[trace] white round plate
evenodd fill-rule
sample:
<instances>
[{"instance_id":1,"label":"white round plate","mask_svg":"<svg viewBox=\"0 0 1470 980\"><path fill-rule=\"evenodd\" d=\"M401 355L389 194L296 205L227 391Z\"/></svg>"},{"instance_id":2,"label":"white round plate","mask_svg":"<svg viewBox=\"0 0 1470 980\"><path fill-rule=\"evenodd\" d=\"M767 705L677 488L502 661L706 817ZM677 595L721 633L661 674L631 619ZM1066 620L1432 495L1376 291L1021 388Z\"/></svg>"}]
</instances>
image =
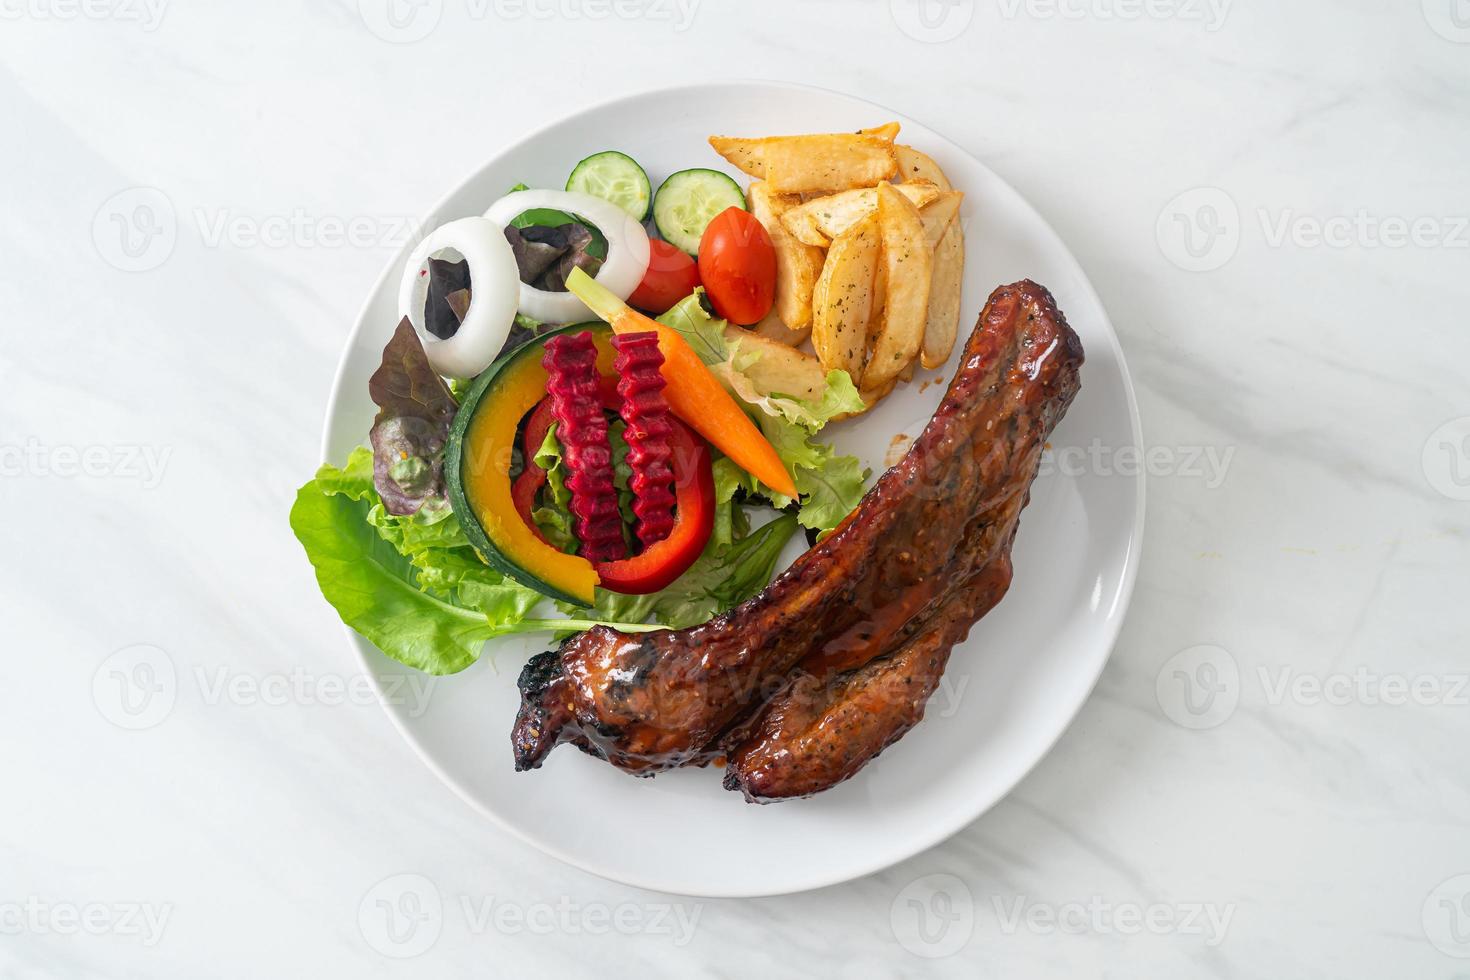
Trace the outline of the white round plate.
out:
<instances>
[{"instance_id":1,"label":"white round plate","mask_svg":"<svg viewBox=\"0 0 1470 980\"><path fill-rule=\"evenodd\" d=\"M1052 441L1054 449L1023 515L1015 550L1015 580L1006 599L957 648L923 723L850 781L813 799L757 807L721 787L720 770L686 770L638 780L564 745L537 772L514 773L509 734L518 701L515 679L528 654L546 648L548 638L497 641L470 670L435 682L425 711L412 702L387 705L390 716L432 769L501 828L570 864L620 882L674 893L714 897L780 894L827 886L883 869L936 844L974 820L1013 788L1062 733L1093 687L1115 642L1134 584L1142 526L1143 484L1136 467L1089 465L1094 443L1121 464L1142 444L1135 399L1116 336L1094 290L1065 245L1015 190L959 146L899 113L847 96L805 87L760 82L704 85L651 92L605 104L563 119L503 150L451 193L426 220L426 227L478 213L518 182L559 188L572 166L595 150L623 149L644 164L654 183L684 167L711 167L734 173L708 146L707 136L849 131L898 119L903 140L932 155L966 197L963 209L967 249L961 340L944 373L923 372L862 419L835 426L825 435L879 472L896 433L917 434L938 404L945 386L926 380L952 377L960 348L989 292L998 285L1029 277L1050 288L1087 350L1080 394ZM374 414L366 384L396 323L395 290L407 249L388 266L361 314L341 363L328 411L323 449L327 460L339 461L365 440ZM393 678L411 672L349 632L367 670L387 693L403 689Z\"/></svg>"}]
</instances>

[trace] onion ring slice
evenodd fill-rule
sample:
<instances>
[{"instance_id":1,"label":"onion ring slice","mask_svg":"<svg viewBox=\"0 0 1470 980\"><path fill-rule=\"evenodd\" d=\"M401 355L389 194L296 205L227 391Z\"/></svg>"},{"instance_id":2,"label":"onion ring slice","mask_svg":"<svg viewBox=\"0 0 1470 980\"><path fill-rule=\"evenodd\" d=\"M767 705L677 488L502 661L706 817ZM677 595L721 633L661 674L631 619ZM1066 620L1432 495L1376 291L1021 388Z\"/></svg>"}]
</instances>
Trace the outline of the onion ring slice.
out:
<instances>
[{"instance_id":1,"label":"onion ring slice","mask_svg":"<svg viewBox=\"0 0 1470 980\"><path fill-rule=\"evenodd\" d=\"M431 366L442 375L460 379L471 379L490 366L503 348L514 322L519 296L519 275L514 253L501 228L483 217L468 217L445 223L427 235L411 253L404 269L399 292L399 313L410 320L424 345ZM425 271L429 257L449 249L457 251L470 267L470 305L458 330L449 339L438 339L425 330L424 310L429 278Z\"/></svg>"},{"instance_id":2,"label":"onion ring slice","mask_svg":"<svg viewBox=\"0 0 1470 980\"><path fill-rule=\"evenodd\" d=\"M584 193L542 189L529 189L512 193L494 202L484 216L502 229L524 211L540 208L559 210L584 218L598 229L608 241L608 255L595 279L623 300L639 286L649 266L650 248L647 232L639 222L615 204ZM595 318L589 308L571 292L550 292L521 282L519 292L519 311L527 316L546 323L572 323Z\"/></svg>"}]
</instances>

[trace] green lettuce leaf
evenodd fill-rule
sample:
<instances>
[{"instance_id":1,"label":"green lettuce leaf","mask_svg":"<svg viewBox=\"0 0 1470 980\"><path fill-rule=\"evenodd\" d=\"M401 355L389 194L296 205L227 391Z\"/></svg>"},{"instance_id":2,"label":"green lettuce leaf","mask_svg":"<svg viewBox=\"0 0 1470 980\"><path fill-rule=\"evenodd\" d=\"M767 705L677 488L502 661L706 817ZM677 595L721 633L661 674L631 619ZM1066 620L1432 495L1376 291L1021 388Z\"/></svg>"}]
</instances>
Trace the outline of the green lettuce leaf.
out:
<instances>
[{"instance_id":1,"label":"green lettuce leaf","mask_svg":"<svg viewBox=\"0 0 1470 980\"><path fill-rule=\"evenodd\" d=\"M813 442L804 428L778 417L764 416L757 419L760 427L792 474L799 496L797 501L776 492L724 457L717 459L713 469L717 505L713 541L726 541L740 537L738 524L728 529L721 522L741 520L744 516L736 500L739 494L766 498L776 509L793 510L800 526L819 531L831 530L854 509L865 493L870 471L854 456L839 456L831 445Z\"/></svg>"},{"instance_id":2,"label":"green lettuce leaf","mask_svg":"<svg viewBox=\"0 0 1470 980\"><path fill-rule=\"evenodd\" d=\"M797 530L797 520L791 515L782 515L729 546L722 548L711 542L701 556L679 579L653 597L652 614L661 623L675 630L698 625L752 597L770 582L782 550Z\"/></svg>"},{"instance_id":3,"label":"green lettuce leaf","mask_svg":"<svg viewBox=\"0 0 1470 980\"><path fill-rule=\"evenodd\" d=\"M580 545L575 536L570 508L570 492L567 487L561 447L556 437L557 424L553 422L531 462L547 472L547 492L544 502L532 512L532 519L549 543L568 554L576 554Z\"/></svg>"},{"instance_id":4,"label":"green lettuce leaf","mask_svg":"<svg viewBox=\"0 0 1470 980\"><path fill-rule=\"evenodd\" d=\"M609 622L644 622L652 615L656 601L656 595L626 595L609 591L598 587L595 591L595 600L591 609L558 601L555 606L567 615L586 617Z\"/></svg>"},{"instance_id":5,"label":"green lettuce leaf","mask_svg":"<svg viewBox=\"0 0 1470 980\"><path fill-rule=\"evenodd\" d=\"M314 480L301 488L289 516L292 529L306 550L323 593L345 623L393 659L431 674L450 674L464 669L477 659L485 640L494 635L494 622L480 611L463 608L420 589L415 568L366 518L373 505L368 498L325 492Z\"/></svg>"},{"instance_id":6,"label":"green lettuce leaf","mask_svg":"<svg viewBox=\"0 0 1470 980\"><path fill-rule=\"evenodd\" d=\"M798 491L797 518L803 527L820 531L832 529L855 508L864 494L870 472L855 456L838 456L831 445L811 441L807 430L782 418L763 416L757 419L763 433L787 465ZM758 492L770 499L777 508L789 507L794 501L760 484Z\"/></svg>"},{"instance_id":7,"label":"green lettuce leaf","mask_svg":"<svg viewBox=\"0 0 1470 980\"><path fill-rule=\"evenodd\" d=\"M488 567L475 553L453 513L389 515L372 484L372 452L361 448L353 451L343 469L325 465L298 493L290 515L291 528L305 549L323 594L345 623L393 659L434 675L461 671L477 659L486 639L518 633L576 631L604 622L627 633L651 630L635 603L608 602L608 615L597 619L534 619L529 616L545 597ZM624 611L638 616L632 622L620 621Z\"/></svg>"},{"instance_id":8,"label":"green lettuce leaf","mask_svg":"<svg viewBox=\"0 0 1470 980\"><path fill-rule=\"evenodd\" d=\"M796 517L803 527L820 531L831 530L850 514L864 496L870 472L856 457L832 454L821 467L798 469L794 479L801 498Z\"/></svg>"},{"instance_id":9,"label":"green lettuce leaf","mask_svg":"<svg viewBox=\"0 0 1470 980\"><path fill-rule=\"evenodd\" d=\"M609 428L614 487L617 492L620 515L623 523L623 532L626 545L631 548L634 543L633 531L637 523L637 516L633 508L636 499L631 487L632 469L627 460L630 448L625 438L626 423L620 420L612 422Z\"/></svg>"},{"instance_id":10,"label":"green lettuce leaf","mask_svg":"<svg viewBox=\"0 0 1470 980\"><path fill-rule=\"evenodd\" d=\"M749 517L745 509L736 500L737 493L755 494L759 492L757 481L734 461L721 455L714 462L712 468L716 507L711 540L717 547L726 547L747 534L749 529Z\"/></svg>"},{"instance_id":11,"label":"green lettuce leaf","mask_svg":"<svg viewBox=\"0 0 1470 980\"><path fill-rule=\"evenodd\" d=\"M715 365L727 361L729 357L724 332L728 322L715 316L702 287L698 287L694 292L657 318L657 322L673 329L684 338L707 365Z\"/></svg>"},{"instance_id":12,"label":"green lettuce leaf","mask_svg":"<svg viewBox=\"0 0 1470 980\"><path fill-rule=\"evenodd\" d=\"M820 400L800 402L810 414L810 421L797 420L814 432L823 427L835 417L842 415L864 413L868 407L848 373L842 370L832 370L826 373L826 386Z\"/></svg>"},{"instance_id":13,"label":"green lettuce leaf","mask_svg":"<svg viewBox=\"0 0 1470 980\"><path fill-rule=\"evenodd\" d=\"M355 501L374 494L373 452L365 447L356 447L350 454L344 467L339 468L328 465L320 467L313 482L321 493L346 495Z\"/></svg>"}]
</instances>

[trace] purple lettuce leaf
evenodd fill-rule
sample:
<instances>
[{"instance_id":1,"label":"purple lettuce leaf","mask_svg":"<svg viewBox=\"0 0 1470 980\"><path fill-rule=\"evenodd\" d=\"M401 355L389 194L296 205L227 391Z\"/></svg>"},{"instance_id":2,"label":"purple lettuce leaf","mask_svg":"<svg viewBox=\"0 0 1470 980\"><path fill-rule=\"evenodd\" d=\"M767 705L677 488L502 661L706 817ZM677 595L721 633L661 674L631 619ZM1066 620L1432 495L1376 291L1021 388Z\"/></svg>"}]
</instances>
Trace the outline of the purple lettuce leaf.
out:
<instances>
[{"instance_id":1,"label":"purple lettuce leaf","mask_svg":"<svg viewBox=\"0 0 1470 980\"><path fill-rule=\"evenodd\" d=\"M420 339L409 320L405 317L384 349L382 363L369 380L369 395L379 408L371 433L374 484L388 513L399 516L416 514L426 507L433 509L448 506L443 474L443 452L458 405L444 381L431 366Z\"/></svg>"}]
</instances>

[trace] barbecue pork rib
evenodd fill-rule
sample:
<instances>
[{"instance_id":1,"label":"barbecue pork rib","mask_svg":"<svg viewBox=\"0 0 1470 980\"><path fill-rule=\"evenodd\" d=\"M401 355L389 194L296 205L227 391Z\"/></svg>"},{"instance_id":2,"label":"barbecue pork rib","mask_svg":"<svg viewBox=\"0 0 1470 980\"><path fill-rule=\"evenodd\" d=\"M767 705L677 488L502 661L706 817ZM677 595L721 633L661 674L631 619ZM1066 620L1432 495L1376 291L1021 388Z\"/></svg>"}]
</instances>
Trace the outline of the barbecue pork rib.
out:
<instances>
[{"instance_id":1,"label":"barbecue pork rib","mask_svg":"<svg viewBox=\"0 0 1470 980\"><path fill-rule=\"evenodd\" d=\"M790 777L810 763L842 757L844 779L912 725L902 720L915 707L903 685L915 684L911 668L920 662L911 655L902 657L902 668L862 671L885 659L894 658L942 619L963 618L966 609L975 611L967 626L980 618L990 607L957 593L978 588L974 579L990 568L990 593L998 603L1010 581L1008 555L1031 482L1025 465L1013 480L1014 494L994 510L978 516L966 531L965 539L945 571L952 585L938 598L890 638L881 658L868 661L854 660L841 652L819 651L802 660L786 677L783 688L728 729L707 753L710 760L728 756L731 766L724 783L728 789L744 789L754 803L810 793L780 793L770 780ZM893 709L891 720L868 719L877 723L870 731L886 726L897 733L866 753L857 745L822 745L810 735L835 731L822 717L845 696L858 694L867 677L881 676L881 693L897 696L884 704ZM933 690L925 690L919 696L919 708ZM872 710L878 703L870 697L864 707ZM780 772L772 774L778 756ZM751 774L766 771L758 780Z\"/></svg>"},{"instance_id":2,"label":"barbecue pork rib","mask_svg":"<svg viewBox=\"0 0 1470 980\"><path fill-rule=\"evenodd\" d=\"M568 639L557 652L533 657L520 676L522 703L512 735L517 770L536 768L555 745L567 740L627 771L646 775L705 759L717 738L784 688L786 675L800 662L819 664L824 672L861 668L891 650L915 618L936 606L926 618L938 623L970 614L945 602L976 568L975 527L987 514L1015 499L1017 483L1034 479L1040 447L1077 392L1083 348L1045 288L1026 280L993 292L962 354L961 365L936 413L904 458L883 475L845 522L753 599L697 628L632 635L600 626Z\"/></svg>"},{"instance_id":3,"label":"barbecue pork rib","mask_svg":"<svg viewBox=\"0 0 1470 980\"><path fill-rule=\"evenodd\" d=\"M941 681L952 647L963 640L972 626L1004 597L1012 578L1011 550L1021 510L1029 497L1029 468L1017 473L1012 497L977 520L948 570L954 585L895 635L884 655L865 664L835 662L816 653L795 667L782 690L739 723L720 740L721 751L729 757L723 785L743 792L748 802L764 803L813 795L850 778L922 719L927 701Z\"/></svg>"},{"instance_id":4,"label":"barbecue pork rib","mask_svg":"<svg viewBox=\"0 0 1470 980\"><path fill-rule=\"evenodd\" d=\"M723 782L726 789L741 790L748 802L763 803L812 796L850 778L922 720L927 701L939 685L953 646L963 641L972 626L1003 598L1013 575L1008 541L1005 550L937 605L893 652L825 683L816 674L802 674L761 710L748 736L730 754Z\"/></svg>"}]
</instances>

